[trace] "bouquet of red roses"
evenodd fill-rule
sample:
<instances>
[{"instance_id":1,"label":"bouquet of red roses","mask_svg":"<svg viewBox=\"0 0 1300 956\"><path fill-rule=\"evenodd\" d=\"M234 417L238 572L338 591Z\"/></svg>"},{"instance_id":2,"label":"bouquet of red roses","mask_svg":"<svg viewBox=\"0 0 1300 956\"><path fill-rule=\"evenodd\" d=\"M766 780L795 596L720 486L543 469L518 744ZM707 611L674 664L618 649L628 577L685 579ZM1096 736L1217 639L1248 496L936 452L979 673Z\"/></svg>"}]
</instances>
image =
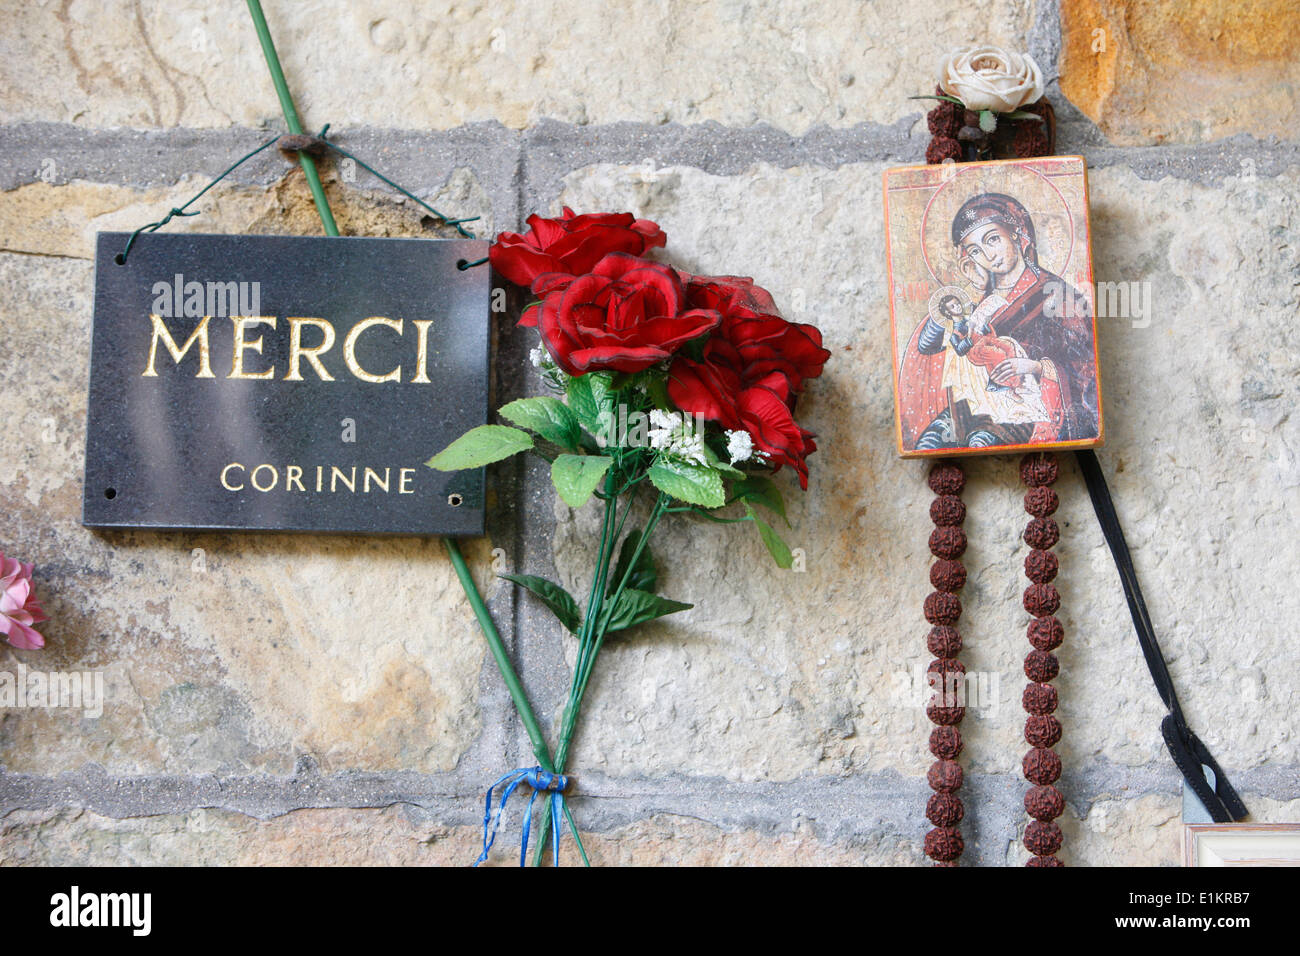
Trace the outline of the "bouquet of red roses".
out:
<instances>
[{"instance_id":1,"label":"bouquet of red roses","mask_svg":"<svg viewBox=\"0 0 1300 956\"><path fill-rule=\"evenodd\" d=\"M509 424L475 427L428 461L430 467L448 471L478 467L525 451L547 459L556 491L569 507L580 508L595 496L605 510L592 586L582 603L557 583L533 575L502 575L539 598L578 642L577 660L551 766L521 769L501 778L501 807L493 814L493 788L487 792L483 857L491 846L505 801L522 782L546 796L536 859L540 859L548 834L558 843L560 813L565 814L581 852L581 841L563 797L565 763L586 688L602 645L638 624L692 607L657 594L657 570L647 543L663 516L690 512L723 523L751 523L779 566L790 568L792 552L756 506L785 520L785 501L769 474L788 465L806 490L814 435L795 421L796 398L830 358L817 327L785 320L768 293L747 277L690 275L644 256L667 241L658 224L626 214L576 215L567 207L560 218L529 217L527 233L500 233L490 250L490 263L499 274L535 296L518 323L539 330L540 345L532 355L553 395L517 399L499 410ZM653 496L643 528L626 527L637 494ZM534 720L500 654L499 662L525 723ZM524 861L532 801L524 820ZM731 517L717 513L738 505Z\"/></svg>"}]
</instances>

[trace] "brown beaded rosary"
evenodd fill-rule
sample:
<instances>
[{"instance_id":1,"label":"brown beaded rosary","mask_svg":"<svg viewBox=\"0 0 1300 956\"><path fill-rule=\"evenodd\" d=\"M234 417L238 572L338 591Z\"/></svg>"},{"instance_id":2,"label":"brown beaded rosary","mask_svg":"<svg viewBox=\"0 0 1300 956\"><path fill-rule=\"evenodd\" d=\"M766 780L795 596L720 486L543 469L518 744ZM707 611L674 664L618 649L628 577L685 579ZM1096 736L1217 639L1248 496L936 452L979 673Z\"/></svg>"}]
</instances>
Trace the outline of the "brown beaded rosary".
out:
<instances>
[{"instance_id":1,"label":"brown beaded rosary","mask_svg":"<svg viewBox=\"0 0 1300 956\"><path fill-rule=\"evenodd\" d=\"M1023 457L1019 471L1028 489L1023 502L1031 517L1023 536L1032 549L1025 560L1025 572L1030 582L1023 595L1024 608L1034 617L1027 628L1031 648L1023 664L1028 683L1021 699L1028 716L1023 733L1031 748L1022 761L1022 773L1031 786L1023 801L1030 820L1023 841L1032 854L1029 866L1062 866L1055 855L1062 845L1062 833L1055 821L1064 811L1064 797L1054 785L1063 770L1060 758L1051 748L1061 739L1062 728L1054 713L1059 695L1051 682L1059 673L1059 662L1052 652L1063 643L1064 629L1055 615L1061 602L1053 582L1060 564L1051 549L1059 539L1059 529L1053 517L1059 499L1050 486L1058 476L1058 464L1052 453L1032 453ZM956 627L962 608L956 593L965 584L966 572L960 559L967 545L963 524L966 510L960 496L966 476L956 461L940 461L931 468L928 484L936 496L929 511L935 526L928 544L936 560L929 572L934 591L926 599L923 613L932 626L926 645L935 658L928 667L932 682L943 685L927 707L927 716L935 724L928 745L936 760L926 776L933 793L926 806L926 817L934 825L925 838L924 851L939 866L955 866L965 847L958 825L965 813L959 793L964 774L957 760L963 745L958 726L966 713L955 692L955 683L964 678L965 667L956 657L963 644Z\"/></svg>"},{"instance_id":2,"label":"brown beaded rosary","mask_svg":"<svg viewBox=\"0 0 1300 956\"><path fill-rule=\"evenodd\" d=\"M1144 656L1166 708L1161 736L1185 780L1217 823L1240 819L1248 812L1215 760L1186 723L1151 625L1115 509L1094 451L1103 434L1096 358L1086 178L1082 157L1054 157L1055 114L1045 97L987 128L986 118L944 99L929 115L928 165L886 171L885 189L899 452L905 457L1025 452L1019 464L1027 515L1024 606L1030 617L1024 669L1025 809L1030 819L1022 837L1033 867L1059 867L1065 797L1057 787L1063 764L1054 749L1062 736L1055 680L1065 633L1059 618L1058 558L1052 549L1059 541L1056 449L1074 450L1121 580ZM961 722L965 714L959 592L965 584L965 472L948 456L929 470L933 592L923 602L932 660L928 667L931 766L924 852L939 866L956 866L965 846L959 825L964 817ZM917 302L929 300L925 317L916 326Z\"/></svg>"}]
</instances>

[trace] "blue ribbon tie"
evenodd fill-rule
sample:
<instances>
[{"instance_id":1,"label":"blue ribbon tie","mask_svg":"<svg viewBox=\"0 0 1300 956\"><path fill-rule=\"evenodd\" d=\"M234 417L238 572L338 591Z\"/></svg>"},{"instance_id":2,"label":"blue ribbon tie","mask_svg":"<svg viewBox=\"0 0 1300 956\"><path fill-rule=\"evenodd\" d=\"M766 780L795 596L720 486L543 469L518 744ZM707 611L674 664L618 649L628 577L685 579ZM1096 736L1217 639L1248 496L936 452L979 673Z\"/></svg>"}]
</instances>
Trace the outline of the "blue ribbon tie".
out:
<instances>
[{"instance_id":1,"label":"blue ribbon tie","mask_svg":"<svg viewBox=\"0 0 1300 956\"><path fill-rule=\"evenodd\" d=\"M501 776L486 792L485 805L483 849L475 864L476 868L485 861L494 842L508 801L520 784L526 784L533 790L525 810L521 838L520 867L526 866L534 803L539 793L548 793L551 804L551 828L553 864L559 866L560 819L564 810L563 791L568 788L569 780L565 775L548 771L539 766L529 768L521 768ZM497 788L502 788L497 809L493 813L493 795Z\"/></svg>"}]
</instances>

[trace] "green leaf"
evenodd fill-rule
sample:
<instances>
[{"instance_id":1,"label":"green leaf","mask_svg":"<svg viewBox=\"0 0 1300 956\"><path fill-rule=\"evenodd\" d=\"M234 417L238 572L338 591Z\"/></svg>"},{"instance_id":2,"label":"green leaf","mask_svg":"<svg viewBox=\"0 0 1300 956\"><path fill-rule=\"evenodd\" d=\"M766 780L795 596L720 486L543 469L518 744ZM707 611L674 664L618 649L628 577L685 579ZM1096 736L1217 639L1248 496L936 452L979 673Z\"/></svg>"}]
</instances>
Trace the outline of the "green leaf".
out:
<instances>
[{"instance_id":1,"label":"green leaf","mask_svg":"<svg viewBox=\"0 0 1300 956\"><path fill-rule=\"evenodd\" d=\"M607 416L612 412L611 375L607 372L594 372L570 378L566 384L566 391L569 407L575 415L583 428L594 434L598 433L607 422L602 423L602 414Z\"/></svg>"},{"instance_id":2,"label":"green leaf","mask_svg":"<svg viewBox=\"0 0 1300 956\"><path fill-rule=\"evenodd\" d=\"M425 463L428 467L442 471L456 471L479 467L500 460L533 447L533 438L521 429L497 425L483 425L470 430Z\"/></svg>"},{"instance_id":3,"label":"green leaf","mask_svg":"<svg viewBox=\"0 0 1300 956\"><path fill-rule=\"evenodd\" d=\"M539 576L507 573L498 575L526 589L541 599L567 630L576 634L581 626L581 614L574 598L560 585Z\"/></svg>"},{"instance_id":4,"label":"green leaf","mask_svg":"<svg viewBox=\"0 0 1300 956\"><path fill-rule=\"evenodd\" d=\"M726 504L726 498L721 475L711 467L669 459L660 458L649 469L648 476L652 484L661 491L678 500L707 508L718 508Z\"/></svg>"},{"instance_id":5,"label":"green leaf","mask_svg":"<svg viewBox=\"0 0 1300 956\"><path fill-rule=\"evenodd\" d=\"M645 591L629 588L623 591L611 612L606 630L606 634L626 629L653 619L686 610L691 609L693 605L670 600Z\"/></svg>"},{"instance_id":6,"label":"green leaf","mask_svg":"<svg viewBox=\"0 0 1300 956\"><path fill-rule=\"evenodd\" d=\"M1022 110L1015 110L1001 115L1007 118L1015 120L1023 120L1027 119L1034 120L1041 122L1045 122L1045 117L1039 114Z\"/></svg>"},{"instance_id":7,"label":"green leaf","mask_svg":"<svg viewBox=\"0 0 1300 956\"><path fill-rule=\"evenodd\" d=\"M764 475L749 475L744 480L733 485L733 493L736 499L760 503L778 515L789 524L782 493L774 481Z\"/></svg>"},{"instance_id":8,"label":"green leaf","mask_svg":"<svg viewBox=\"0 0 1300 956\"><path fill-rule=\"evenodd\" d=\"M648 545L642 551L627 581L627 587L643 591L654 592L657 582L657 570ZM615 590L627 572L634 552L641 538L641 531L633 530L625 538L621 546L619 555L607 589L607 597Z\"/></svg>"},{"instance_id":9,"label":"green leaf","mask_svg":"<svg viewBox=\"0 0 1300 956\"><path fill-rule=\"evenodd\" d=\"M645 380L646 394L653 406L660 409L671 409L672 405L667 390L667 377L646 376Z\"/></svg>"},{"instance_id":10,"label":"green leaf","mask_svg":"<svg viewBox=\"0 0 1300 956\"><path fill-rule=\"evenodd\" d=\"M995 131L997 127L997 116L990 110L981 110L979 113L979 125L980 129L987 133Z\"/></svg>"},{"instance_id":11,"label":"green leaf","mask_svg":"<svg viewBox=\"0 0 1300 956\"><path fill-rule=\"evenodd\" d=\"M581 432L579 422L572 410L562 402L552 397L534 397L512 401L500 409L500 414L516 425L534 432L544 439L569 450L577 450Z\"/></svg>"},{"instance_id":12,"label":"green leaf","mask_svg":"<svg viewBox=\"0 0 1300 956\"><path fill-rule=\"evenodd\" d=\"M962 101L954 97L946 95L919 95L907 97L909 99L931 99L950 102L955 104L964 108L964 105Z\"/></svg>"},{"instance_id":13,"label":"green leaf","mask_svg":"<svg viewBox=\"0 0 1300 956\"><path fill-rule=\"evenodd\" d=\"M776 532L754 512L753 508L746 501L745 508L748 516L754 521L763 542L773 557L776 564L783 569L791 569L793 562L793 556L790 548Z\"/></svg>"},{"instance_id":14,"label":"green leaf","mask_svg":"<svg viewBox=\"0 0 1300 956\"><path fill-rule=\"evenodd\" d=\"M690 506L687 510L691 513L711 522L721 524L732 524L744 522L750 520L747 518L723 518L697 506Z\"/></svg>"},{"instance_id":15,"label":"green leaf","mask_svg":"<svg viewBox=\"0 0 1300 956\"><path fill-rule=\"evenodd\" d=\"M572 508L579 508L588 501L613 462L610 456L562 454L556 458L551 469L552 480L561 498Z\"/></svg>"},{"instance_id":16,"label":"green leaf","mask_svg":"<svg viewBox=\"0 0 1300 956\"><path fill-rule=\"evenodd\" d=\"M706 460L711 467L726 477L735 478L743 478L745 473L724 460L717 452L706 443L703 449Z\"/></svg>"}]
</instances>

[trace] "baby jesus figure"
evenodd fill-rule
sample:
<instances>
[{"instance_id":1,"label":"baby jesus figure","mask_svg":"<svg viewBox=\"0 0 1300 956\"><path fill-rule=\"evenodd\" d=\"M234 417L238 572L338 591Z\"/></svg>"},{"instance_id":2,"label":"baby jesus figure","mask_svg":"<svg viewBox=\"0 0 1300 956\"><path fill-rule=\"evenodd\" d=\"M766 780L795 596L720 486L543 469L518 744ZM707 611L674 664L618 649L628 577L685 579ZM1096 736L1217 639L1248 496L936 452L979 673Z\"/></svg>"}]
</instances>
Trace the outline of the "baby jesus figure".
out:
<instances>
[{"instance_id":1,"label":"baby jesus figure","mask_svg":"<svg viewBox=\"0 0 1300 956\"><path fill-rule=\"evenodd\" d=\"M991 379L991 371L1005 360L1024 356L1023 350L1014 339L997 335L990 319L1007 305L1006 300L995 293L986 297L967 314L969 304L956 295L943 295L936 304L934 317L945 325L951 323L947 337L950 360L945 363L943 385L952 388L954 399L966 399L972 415L986 415L996 423L1031 423L1047 420L1038 382L1033 376L1018 375L998 383Z\"/></svg>"},{"instance_id":2,"label":"baby jesus figure","mask_svg":"<svg viewBox=\"0 0 1300 956\"><path fill-rule=\"evenodd\" d=\"M995 383L991 377L992 370L1004 360L1017 357L1017 344L1011 339L997 336L989 323L989 318L1006 304L1006 300L995 294L987 297L973 311L968 320L965 316L955 317L945 308L945 313L954 319L952 345L959 355L964 355L974 364L986 370L991 375L985 390L992 392L1008 390L1019 399L1018 389L1023 384L1020 376L1011 377L1003 384Z\"/></svg>"}]
</instances>

